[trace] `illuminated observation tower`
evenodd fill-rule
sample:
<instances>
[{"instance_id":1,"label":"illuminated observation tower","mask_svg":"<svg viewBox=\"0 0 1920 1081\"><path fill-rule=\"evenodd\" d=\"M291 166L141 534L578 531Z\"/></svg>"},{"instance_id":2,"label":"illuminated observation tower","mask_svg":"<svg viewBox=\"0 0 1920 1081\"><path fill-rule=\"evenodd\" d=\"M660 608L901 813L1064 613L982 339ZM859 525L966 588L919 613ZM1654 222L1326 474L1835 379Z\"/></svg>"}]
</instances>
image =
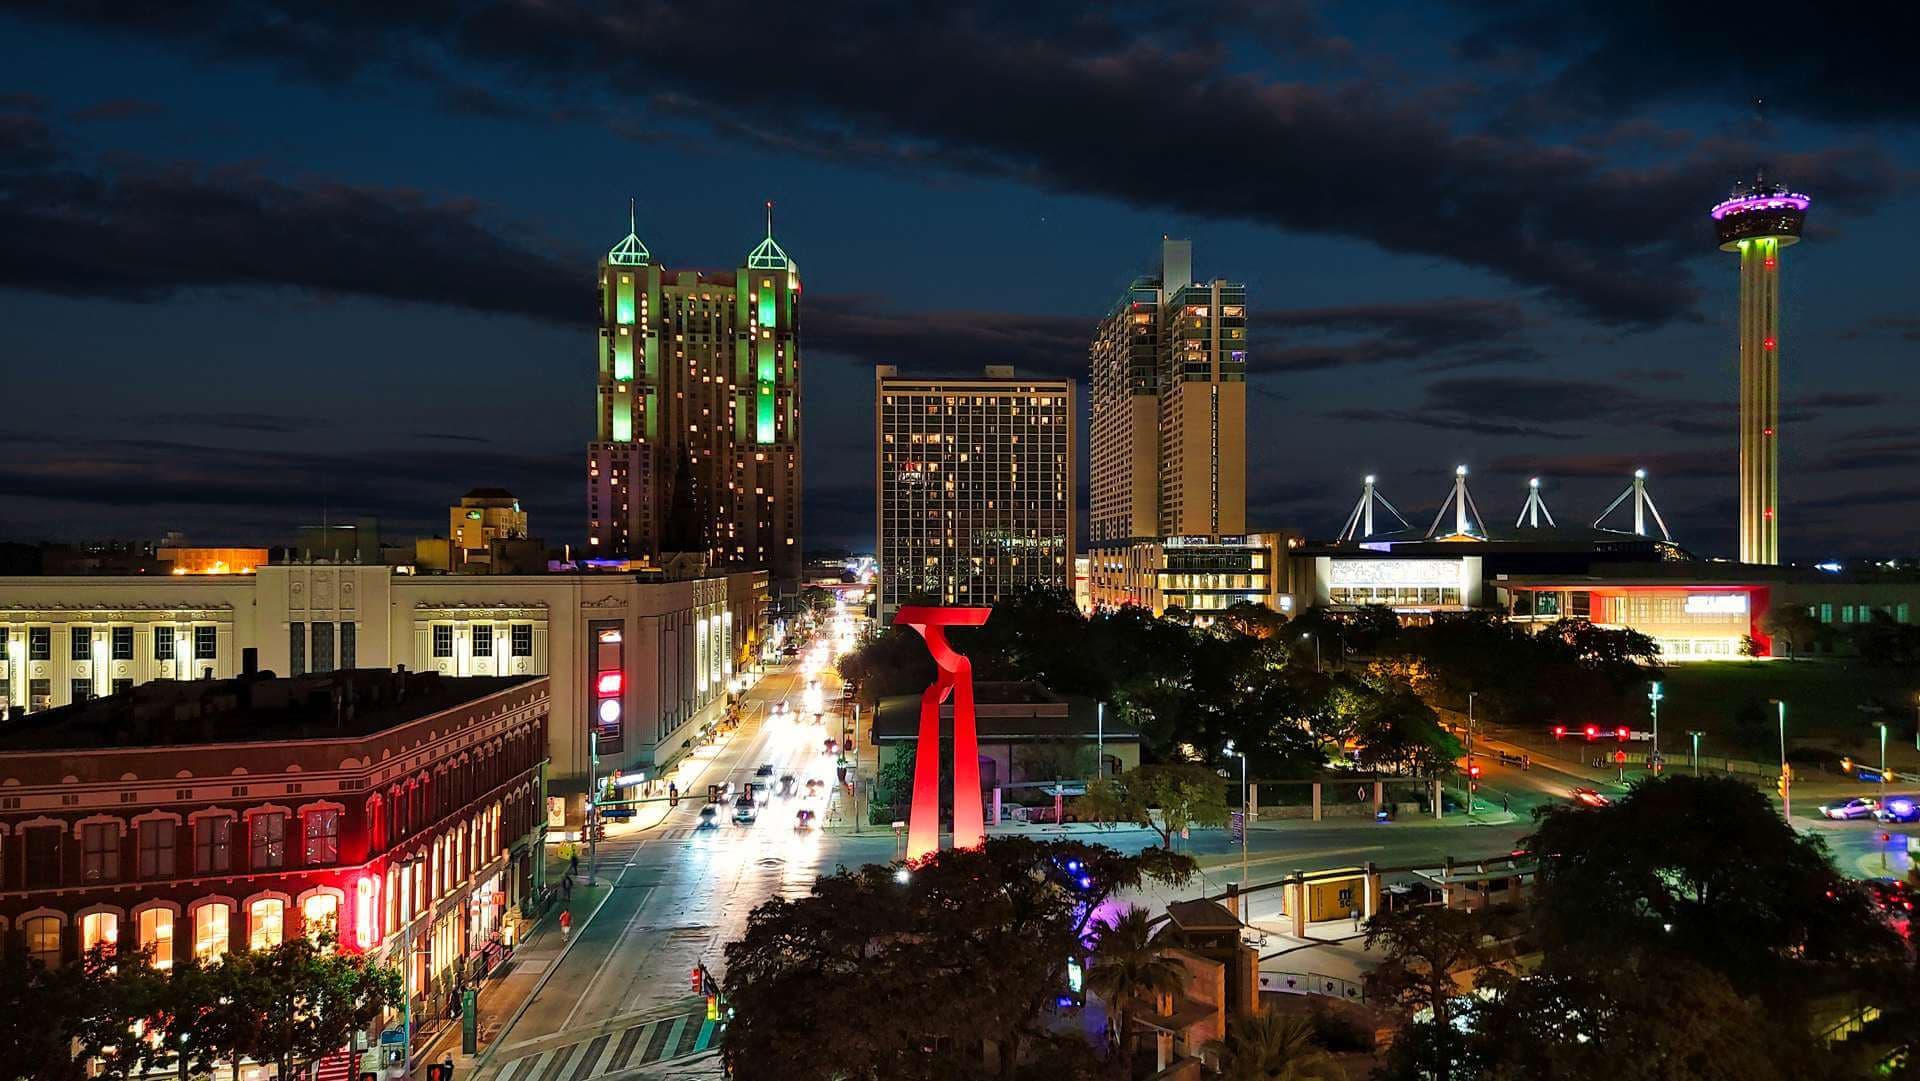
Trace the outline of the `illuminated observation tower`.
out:
<instances>
[{"instance_id":1,"label":"illuminated observation tower","mask_svg":"<svg viewBox=\"0 0 1920 1081\"><path fill-rule=\"evenodd\" d=\"M1810 199L1766 179L1762 169L1751 182L1737 185L1729 198L1711 209L1721 250L1740 254L1739 325L1740 406L1739 411L1739 558L1743 563L1778 564L1780 372L1780 255L1783 248L1799 241Z\"/></svg>"}]
</instances>

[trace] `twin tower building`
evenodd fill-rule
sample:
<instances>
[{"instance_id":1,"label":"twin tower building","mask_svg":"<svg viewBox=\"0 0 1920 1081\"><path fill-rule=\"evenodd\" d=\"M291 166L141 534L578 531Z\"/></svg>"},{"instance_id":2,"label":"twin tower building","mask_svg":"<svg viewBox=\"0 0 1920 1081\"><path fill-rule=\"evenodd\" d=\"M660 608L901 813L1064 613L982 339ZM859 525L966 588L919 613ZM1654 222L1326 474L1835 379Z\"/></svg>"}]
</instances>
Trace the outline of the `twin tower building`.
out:
<instances>
[{"instance_id":1,"label":"twin tower building","mask_svg":"<svg viewBox=\"0 0 1920 1081\"><path fill-rule=\"evenodd\" d=\"M776 592L791 592L801 576L802 487L800 334L801 284L797 266L774 239L769 203L766 237L734 271L671 271L657 261L633 230L599 262L596 434L588 453L589 558L664 565L686 554L703 557L710 567L766 568Z\"/></svg>"}]
</instances>

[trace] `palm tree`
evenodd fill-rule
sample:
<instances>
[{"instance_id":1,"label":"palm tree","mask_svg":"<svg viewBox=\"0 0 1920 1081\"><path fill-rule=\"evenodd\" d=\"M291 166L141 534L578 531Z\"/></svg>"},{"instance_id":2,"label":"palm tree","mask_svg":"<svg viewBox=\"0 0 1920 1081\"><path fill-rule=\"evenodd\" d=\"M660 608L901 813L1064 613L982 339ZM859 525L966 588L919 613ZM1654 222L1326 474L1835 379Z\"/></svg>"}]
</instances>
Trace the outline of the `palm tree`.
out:
<instances>
[{"instance_id":1,"label":"palm tree","mask_svg":"<svg viewBox=\"0 0 1920 1081\"><path fill-rule=\"evenodd\" d=\"M1315 1041L1313 1026L1306 1018L1281 1014L1264 1008L1256 1013L1239 1015L1230 1020L1225 1040L1209 1041L1202 1052L1218 1059L1221 1076L1229 1081L1342 1081L1346 1074Z\"/></svg>"},{"instance_id":2,"label":"palm tree","mask_svg":"<svg viewBox=\"0 0 1920 1081\"><path fill-rule=\"evenodd\" d=\"M1144 908L1130 907L1126 912L1098 927L1094 936L1091 966L1085 977L1086 986L1101 997L1118 1020L1118 1031L1123 1055L1132 1055L1132 1045L1129 1018L1130 1000L1177 993L1184 987L1183 968L1153 944L1149 914Z\"/></svg>"}]
</instances>

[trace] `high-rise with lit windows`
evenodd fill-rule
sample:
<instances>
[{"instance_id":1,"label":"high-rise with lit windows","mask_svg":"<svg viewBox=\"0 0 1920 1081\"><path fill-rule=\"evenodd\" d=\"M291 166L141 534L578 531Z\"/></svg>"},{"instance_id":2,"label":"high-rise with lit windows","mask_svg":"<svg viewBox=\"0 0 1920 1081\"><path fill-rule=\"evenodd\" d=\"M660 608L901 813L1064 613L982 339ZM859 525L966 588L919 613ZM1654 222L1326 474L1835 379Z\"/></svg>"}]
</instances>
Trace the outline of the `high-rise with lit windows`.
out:
<instances>
[{"instance_id":1,"label":"high-rise with lit windows","mask_svg":"<svg viewBox=\"0 0 1920 1081\"><path fill-rule=\"evenodd\" d=\"M1162 240L1160 273L1135 279L1101 323L1091 345L1090 537L1095 547L1146 537L1231 535L1245 532L1246 287L1226 280L1193 281L1190 240Z\"/></svg>"},{"instance_id":2,"label":"high-rise with lit windows","mask_svg":"<svg viewBox=\"0 0 1920 1081\"><path fill-rule=\"evenodd\" d=\"M770 208L765 238L733 272L671 271L658 262L633 230L600 261L596 437L589 449L589 557L657 562L664 552L699 552L717 567L766 568L777 591L790 592L798 583L801 562L800 323L801 286L797 266L774 240Z\"/></svg>"},{"instance_id":3,"label":"high-rise with lit windows","mask_svg":"<svg viewBox=\"0 0 1920 1081\"><path fill-rule=\"evenodd\" d=\"M1739 254L1739 495L1738 528L1739 558L1742 563L1779 564L1779 456L1781 331L1780 282L1782 249L1799 241L1810 200L1807 196L1766 180L1763 173L1750 182L1737 185L1729 197L1711 209L1720 249Z\"/></svg>"},{"instance_id":4,"label":"high-rise with lit windows","mask_svg":"<svg viewBox=\"0 0 1920 1081\"><path fill-rule=\"evenodd\" d=\"M1028 587L1072 589L1076 501L1073 384L1070 380L1021 378L1010 367L990 366L981 377L919 378L901 376L893 366L876 369L876 534L878 606L883 619L905 602L983 606Z\"/></svg>"}]
</instances>

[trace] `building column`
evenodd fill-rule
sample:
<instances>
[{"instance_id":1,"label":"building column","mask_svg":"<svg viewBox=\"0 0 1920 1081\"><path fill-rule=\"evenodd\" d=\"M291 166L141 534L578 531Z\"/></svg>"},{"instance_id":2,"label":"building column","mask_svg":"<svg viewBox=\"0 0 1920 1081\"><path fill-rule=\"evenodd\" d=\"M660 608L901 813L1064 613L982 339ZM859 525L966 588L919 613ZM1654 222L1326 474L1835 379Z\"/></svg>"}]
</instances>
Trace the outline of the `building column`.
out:
<instances>
[{"instance_id":1,"label":"building column","mask_svg":"<svg viewBox=\"0 0 1920 1081\"><path fill-rule=\"evenodd\" d=\"M1320 782L1314 781L1311 787L1311 821L1318 822L1322 820L1322 810L1321 806L1322 786Z\"/></svg>"},{"instance_id":2,"label":"building column","mask_svg":"<svg viewBox=\"0 0 1920 1081\"><path fill-rule=\"evenodd\" d=\"M1249 785L1248 805L1245 809L1247 813L1247 821L1253 821L1258 819L1259 795L1257 782Z\"/></svg>"},{"instance_id":3,"label":"building column","mask_svg":"<svg viewBox=\"0 0 1920 1081\"><path fill-rule=\"evenodd\" d=\"M1373 792L1372 797L1373 809L1376 815L1382 810L1384 803L1384 781L1376 780L1373 784Z\"/></svg>"}]
</instances>

